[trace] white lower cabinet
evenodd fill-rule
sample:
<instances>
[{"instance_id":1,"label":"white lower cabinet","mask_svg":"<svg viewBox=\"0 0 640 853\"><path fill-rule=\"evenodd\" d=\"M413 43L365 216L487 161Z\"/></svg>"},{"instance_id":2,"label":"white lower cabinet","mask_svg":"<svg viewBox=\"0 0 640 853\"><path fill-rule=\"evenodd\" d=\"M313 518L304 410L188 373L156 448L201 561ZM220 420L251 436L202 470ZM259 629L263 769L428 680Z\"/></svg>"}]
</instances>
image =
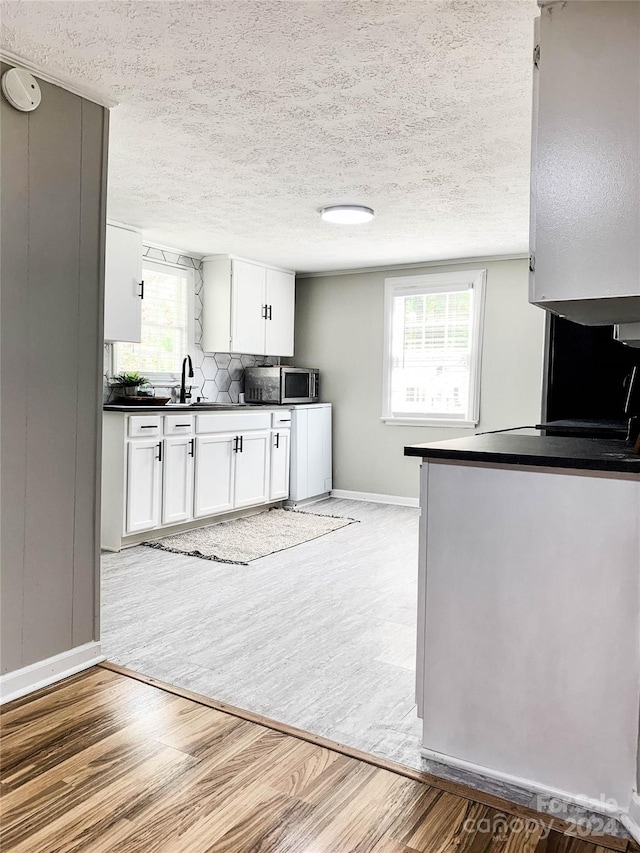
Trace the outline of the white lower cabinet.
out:
<instances>
[{"instance_id":1,"label":"white lower cabinet","mask_svg":"<svg viewBox=\"0 0 640 853\"><path fill-rule=\"evenodd\" d=\"M267 502L269 497L269 445L270 433L266 431L242 433L237 437L235 459L234 508L242 508Z\"/></svg>"},{"instance_id":2,"label":"white lower cabinet","mask_svg":"<svg viewBox=\"0 0 640 853\"><path fill-rule=\"evenodd\" d=\"M285 499L289 494L290 415L288 410L271 411L262 409L188 415L130 415L118 412L105 412L103 438L102 495L102 548L118 551L137 534Z\"/></svg>"},{"instance_id":3,"label":"white lower cabinet","mask_svg":"<svg viewBox=\"0 0 640 853\"><path fill-rule=\"evenodd\" d=\"M276 429L271 432L270 465L270 487L269 500L285 500L289 495L290 448L290 429Z\"/></svg>"},{"instance_id":4,"label":"white lower cabinet","mask_svg":"<svg viewBox=\"0 0 640 853\"><path fill-rule=\"evenodd\" d=\"M234 452L235 436L228 434L210 434L196 437L195 488L194 516L198 518L224 512L233 509L235 456Z\"/></svg>"},{"instance_id":5,"label":"white lower cabinet","mask_svg":"<svg viewBox=\"0 0 640 853\"><path fill-rule=\"evenodd\" d=\"M163 456L162 505L162 524L173 524L190 520L193 516L194 478L194 438L181 435L164 439Z\"/></svg>"},{"instance_id":6,"label":"white lower cabinet","mask_svg":"<svg viewBox=\"0 0 640 853\"><path fill-rule=\"evenodd\" d=\"M291 425L291 457L290 500L297 502L328 493L332 490L332 404L312 404L293 407Z\"/></svg>"},{"instance_id":7,"label":"white lower cabinet","mask_svg":"<svg viewBox=\"0 0 640 853\"><path fill-rule=\"evenodd\" d=\"M162 441L138 439L127 442L126 514L125 532L129 534L152 529L160 525L162 454Z\"/></svg>"}]
</instances>

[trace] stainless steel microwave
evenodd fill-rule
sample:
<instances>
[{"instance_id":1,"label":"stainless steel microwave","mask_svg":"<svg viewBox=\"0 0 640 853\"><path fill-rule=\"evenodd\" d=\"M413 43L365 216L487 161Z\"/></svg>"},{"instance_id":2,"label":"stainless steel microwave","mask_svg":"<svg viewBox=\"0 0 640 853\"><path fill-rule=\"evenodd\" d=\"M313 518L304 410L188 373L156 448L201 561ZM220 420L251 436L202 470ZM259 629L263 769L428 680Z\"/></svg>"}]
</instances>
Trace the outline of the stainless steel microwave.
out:
<instances>
[{"instance_id":1,"label":"stainless steel microwave","mask_svg":"<svg viewBox=\"0 0 640 853\"><path fill-rule=\"evenodd\" d=\"M313 403L319 402L319 370L286 366L275 366L273 367L254 367L246 368L244 372L245 399L247 403L290 404Z\"/></svg>"}]
</instances>

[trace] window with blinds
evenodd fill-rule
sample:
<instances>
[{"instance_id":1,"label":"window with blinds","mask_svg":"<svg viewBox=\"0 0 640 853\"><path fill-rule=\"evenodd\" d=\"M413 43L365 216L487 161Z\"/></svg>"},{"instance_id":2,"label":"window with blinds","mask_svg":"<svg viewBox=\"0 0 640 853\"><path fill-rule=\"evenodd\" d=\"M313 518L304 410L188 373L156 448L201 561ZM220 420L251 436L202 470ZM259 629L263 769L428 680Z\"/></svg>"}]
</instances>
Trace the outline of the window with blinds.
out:
<instances>
[{"instance_id":1,"label":"window with blinds","mask_svg":"<svg viewBox=\"0 0 640 853\"><path fill-rule=\"evenodd\" d=\"M393 422L416 422L433 421L441 425L475 425L479 415L479 383L481 332L485 272L476 270L469 272L387 279L385 286L385 347L383 419Z\"/></svg>"},{"instance_id":2,"label":"window with blinds","mask_svg":"<svg viewBox=\"0 0 640 853\"><path fill-rule=\"evenodd\" d=\"M157 263L145 262L143 266L144 292L141 308L141 343L119 343L115 345L114 358L114 373L136 371L152 379L162 379L180 374L183 357L191 350L193 334L193 278L190 270Z\"/></svg>"}]
</instances>

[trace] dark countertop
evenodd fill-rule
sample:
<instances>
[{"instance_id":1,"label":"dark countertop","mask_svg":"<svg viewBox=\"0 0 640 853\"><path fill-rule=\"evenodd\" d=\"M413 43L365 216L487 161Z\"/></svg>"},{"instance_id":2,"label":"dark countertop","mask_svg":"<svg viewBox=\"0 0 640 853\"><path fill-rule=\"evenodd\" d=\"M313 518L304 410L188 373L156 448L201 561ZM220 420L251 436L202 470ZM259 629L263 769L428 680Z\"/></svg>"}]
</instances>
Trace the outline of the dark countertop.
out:
<instances>
[{"instance_id":1,"label":"dark countertop","mask_svg":"<svg viewBox=\"0 0 640 853\"><path fill-rule=\"evenodd\" d=\"M491 463L496 464L632 473L640 475L640 456L632 453L629 445L621 440L549 436L531 428L483 434L474 436L405 447L404 455L426 459Z\"/></svg>"},{"instance_id":2,"label":"dark countertop","mask_svg":"<svg viewBox=\"0 0 640 853\"><path fill-rule=\"evenodd\" d=\"M143 414L161 412L165 414L187 412L197 413L202 412L258 410L267 411L289 409L290 407L280 405L240 404L221 404L211 403L192 405L187 404L143 405L121 405L107 404L103 405L103 411L109 411L132 414L138 413Z\"/></svg>"}]
</instances>

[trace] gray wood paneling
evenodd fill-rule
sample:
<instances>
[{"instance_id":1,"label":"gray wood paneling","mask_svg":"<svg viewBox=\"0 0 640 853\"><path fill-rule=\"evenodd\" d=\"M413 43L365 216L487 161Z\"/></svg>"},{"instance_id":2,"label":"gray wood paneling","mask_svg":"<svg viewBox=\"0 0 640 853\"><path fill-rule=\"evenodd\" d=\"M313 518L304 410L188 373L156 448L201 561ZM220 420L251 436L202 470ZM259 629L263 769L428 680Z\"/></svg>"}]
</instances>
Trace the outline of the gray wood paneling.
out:
<instances>
[{"instance_id":1,"label":"gray wood paneling","mask_svg":"<svg viewBox=\"0 0 640 853\"><path fill-rule=\"evenodd\" d=\"M2 571L0 577L1 626L2 672L15 669L21 665L24 517L26 415L27 359L27 341L28 217L28 115L15 111L2 99L1 112L2 144L0 148L2 184L0 213L2 221L0 252L1 259L0 334L2 345L0 374L2 391L0 460L2 473L1 535L2 551ZM2 64L0 74L9 67Z\"/></svg>"},{"instance_id":2,"label":"gray wood paneling","mask_svg":"<svg viewBox=\"0 0 640 853\"><path fill-rule=\"evenodd\" d=\"M27 390L27 514L25 532L25 572L24 621L31 628L23 636L24 659L36 661L71 647L76 435L78 300L80 230L81 122L81 99L55 86L42 84L42 104L29 118L30 183L29 204L29 383Z\"/></svg>"},{"instance_id":3,"label":"gray wood paneling","mask_svg":"<svg viewBox=\"0 0 640 853\"><path fill-rule=\"evenodd\" d=\"M97 502L99 474L98 453L102 421L102 334L104 218L103 167L103 140L108 114L97 105L85 100L82 104L82 157L80 235L80 259L78 303L77 361L78 373L76 416L76 457L83 463L76 466L75 490L73 624L73 647L91 641L94 637L94 601L98 576L88 569L99 564L99 520L97 516Z\"/></svg>"},{"instance_id":4,"label":"gray wood paneling","mask_svg":"<svg viewBox=\"0 0 640 853\"><path fill-rule=\"evenodd\" d=\"M104 197L106 110L58 87L41 81L42 103L30 114L16 112L2 99L2 159L3 181L2 234L2 560L2 672L11 671L93 640L98 596L95 583L98 552L97 498L100 421Z\"/></svg>"}]
</instances>

